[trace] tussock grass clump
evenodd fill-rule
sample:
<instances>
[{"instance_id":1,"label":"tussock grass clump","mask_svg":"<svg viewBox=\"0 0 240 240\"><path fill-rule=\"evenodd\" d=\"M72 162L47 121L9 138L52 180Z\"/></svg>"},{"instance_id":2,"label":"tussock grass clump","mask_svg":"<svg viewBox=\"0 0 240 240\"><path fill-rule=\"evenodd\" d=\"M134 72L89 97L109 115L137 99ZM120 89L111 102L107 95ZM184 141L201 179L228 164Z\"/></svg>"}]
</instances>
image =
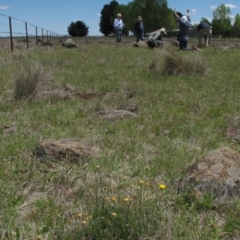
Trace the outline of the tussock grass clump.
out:
<instances>
[{"instance_id":1,"label":"tussock grass clump","mask_svg":"<svg viewBox=\"0 0 240 240\"><path fill-rule=\"evenodd\" d=\"M21 67L21 69L14 78L14 98L17 100L28 98L29 99L34 97L41 86L46 85L50 80L50 76L48 71L44 69L42 65L39 63L32 64L30 63L23 63Z\"/></svg>"},{"instance_id":2,"label":"tussock grass clump","mask_svg":"<svg viewBox=\"0 0 240 240\"><path fill-rule=\"evenodd\" d=\"M184 55L180 54L179 52L167 51L164 53L165 57L163 65L163 72L164 74L173 75L193 75L198 74L196 75L201 75L205 74L207 67L203 60L202 59L198 54L193 53L188 53L184 52Z\"/></svg>"}]
</instances>

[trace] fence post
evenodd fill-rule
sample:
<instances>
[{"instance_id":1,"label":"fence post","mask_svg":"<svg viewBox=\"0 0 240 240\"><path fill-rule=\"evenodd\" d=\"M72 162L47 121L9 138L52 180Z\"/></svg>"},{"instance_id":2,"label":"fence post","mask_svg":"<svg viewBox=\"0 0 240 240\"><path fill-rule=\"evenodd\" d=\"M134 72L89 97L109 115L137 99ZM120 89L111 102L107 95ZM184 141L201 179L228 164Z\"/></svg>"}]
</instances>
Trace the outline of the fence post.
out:
<instances>
[{"instance_id":1,"label":"fence post","mask_svg":"<svg viewBox=\"0 0 240 240\"><path fill-rule=\"evenodd\" d=\"M37 25L36 28L36 43L38 46L38 34Z\"/></svg>"},{"instance_id":2,"label":"fence post","mask_svg":"<svg viewBox=\"0 0 240 240\"><path fill-rule=\"evenodd\" d=\"M10 36L11 48L11 52L13 52L13 43L12 32L12 28L11 17L9 17L9 22L10 32Z\"/></svg>"},{"instance_id":3,"label":"fence post","mask_svg":"<svg viewBox=\"0 0 240 240\"><path fill-rule=\"evenodd\" d=\"M28 35L27 22L25 22L26 35L27 49L29 48Z\"/></svg>"}]
</instances>

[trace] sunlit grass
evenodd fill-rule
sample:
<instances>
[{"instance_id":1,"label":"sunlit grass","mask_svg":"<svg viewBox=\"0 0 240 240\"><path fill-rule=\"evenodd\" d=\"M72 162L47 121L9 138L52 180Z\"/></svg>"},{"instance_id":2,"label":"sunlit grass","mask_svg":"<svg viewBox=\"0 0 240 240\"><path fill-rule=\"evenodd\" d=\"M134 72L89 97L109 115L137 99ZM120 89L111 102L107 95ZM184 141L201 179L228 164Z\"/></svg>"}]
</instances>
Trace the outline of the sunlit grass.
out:
<instances>
[{"instance_id":1,"label":"sunlit grass","mask_svg":"<svg viewBox=\"0 0 240 240\"><path fill-rule=\"evenodd\" d=\"M95 39L85 39L75 40L79 48L71 49L62 48L60 43L55 43L51 49L43 46L33 47L28 51L18 52L12 56L6 54L6 49L0 49L0 56L7 60L1 60L0 111L1 140L0 151L0 191L1 195L0 210L0 231L2 239L233 239L239 236L240 207L238 198L234 203L216 205L208 194L201 200L178 193L178 183L189 165L201 155L223 145L238 149L238 143L230 141L225 135L228 117L238 115L240 107L239 82L240 71L238 66L239 52L235 50L224 51L210 47L199 52L182 53L176 48L170 49L172 56L183 59L183 71L169 75L162 71L167 57L164 49L132 48L133 38L124 39L122 45L116 46L113 38L103 38L101 43ZM33 149L44 140L72 139L70 138L84 138L100 149L99 155L88 160L75 164L62 160L50 159L38 160L33 155ZM38 63L44 74L51 70L51 81L46 89L37 88L38 96L30 101L25 100L32 96L33 90L23 101L14 99L14 88L12 78L22 76L22 72L17 70L16 63L20 68L25 66L21 59L28 59L30 63ZM111 121L101 117L98 112L111 109L134 112L138 117L119 118ZM50 94L50 90L56 90L60 94ZM28 67L24 73L34 73ZM68 89L68 95L61 96ZM198 72L200 65L205 67Z\"/></svg>"}]
</instances>

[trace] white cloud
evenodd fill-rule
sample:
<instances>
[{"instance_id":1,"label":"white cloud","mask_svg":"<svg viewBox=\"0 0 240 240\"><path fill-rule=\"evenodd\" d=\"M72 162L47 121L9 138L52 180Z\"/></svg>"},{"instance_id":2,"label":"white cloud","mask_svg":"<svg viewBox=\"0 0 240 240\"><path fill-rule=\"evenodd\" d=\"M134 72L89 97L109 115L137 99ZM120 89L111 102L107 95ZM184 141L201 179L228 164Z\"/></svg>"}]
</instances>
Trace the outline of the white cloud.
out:
<instances>
[{"instance_id":1,"label":"white cloud","mask_svg":"<svg viewBox=\"0 0 240 240\"><path fill-rule=\"evenodd\" d=\"M0 6L0 10L6 10L11 7L7 6Z\"/></svg>"},{"instance_id":2,"label":"white cloud","mask_svg":"<svg viewBox=\"0 0 240 240\"><path fill-rule=\"evenodd\" d=\"M191 12L192 15L196 15L197 11L196 9L192 9Z\"/></svg>"},{"instance_id":3,"label":"white cloud","mask_svg":"<svg viewBox=\"0 0 240 240\"><path fill-rule=\"evenodd\" d=\"M238 7L232 4L225 4L226 7L232 8L236 8Z\"/></svg>"},{"instance_id":4,"label":"white cloud","mask_svg":"<svg viewBox=\"0 0 240 240\"><path fill-rule=\"evenodd\" d=\"M216 9L218 7L214 5L209 8L213 9Z\"/></svg>"}]
</instances>

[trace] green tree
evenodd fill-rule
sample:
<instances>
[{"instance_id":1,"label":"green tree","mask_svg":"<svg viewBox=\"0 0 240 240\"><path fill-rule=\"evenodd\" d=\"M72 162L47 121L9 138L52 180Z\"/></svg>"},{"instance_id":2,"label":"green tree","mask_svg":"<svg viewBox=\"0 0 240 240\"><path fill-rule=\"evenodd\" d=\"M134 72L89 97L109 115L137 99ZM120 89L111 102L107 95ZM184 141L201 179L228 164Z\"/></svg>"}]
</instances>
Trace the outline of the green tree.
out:
<instances>
[{"instance_id":1,"label":"green tree","mask_svg":"<svg viewBox=\"0 0 240 240\"><path fill-rule=\"evenodd\" d=\"M205 23L209 25L213 25L212 24L207 18L202 18L201 21L201 23Z\"/></svg>"},{"instance_id":2,"label":"green tree","mask_svg":"<svg viewBox=\"0 0 240 240\"><path fill-rule=\"evenodd\" d=\"M235 17L235 20L233 26L233 30L236 35L240 36L240 16L238 13Z\"/></svg>"},{"instance_id":3,"label":"green tree","mask_svg":"<svg viewBox=\"0 0 240 240\"><path fill-rule=\"evenodd\" d=\"M167 29L172 29L176 27L176 23L171 9L168 8L168 5L167 0L134 0L128 4L132 18L133 19L129 20L129 26L133 26L136 18L140 15L143 19L145 32L151 32L155 30L163 27Z\"/></svg>"},{"instance_id":4,"label":"green tree","mask_svg":"<svg viewBox=\"0 0 240 240\"><path fill-rule=\"evenodd\" d=\"M109 3L111 4L106 4L104 5L102 11L101 9L100 25L99 23L100 28L100 32L104 34L106 37L108 34L108 32L114 32L114 29L112 19L114 16L114 9L119 5L117 1L114 0Z\"/></svg>"},{"instance_id":5,"label":"green tree","mask_svg":"<svg viewBox=\"0 0 240 240\"><path fill-rule=\"evenodd\" d=\"M221 4L220 6L216 8L216 9L213 13L213 19L218 19L222 20L226 19L230 19L231 12L229 7L224 5L225 4Z\"/></svg>"},{"instance_id":6,"label":"green tree","mask_svg":"<svg viewBox=\"0 0 240 240\"><path fill-rule=\"evenodd\" d=\"M75 21L77 22L72 22L68 28L68 32L70 36L75 37L83 37L87 35L88 35L89 29L88 31L89 27L82 21Z\"/></svg>"},{"instance_id":7,"label":"green tree","mask_svg":"<svg viewBox=\"0 0 240 240\"><path fill-rule=\"evenodd\" d=\"M223 4L221 4L213 13L213 22L212 20L213 26L213 32L216 34L229 35L232 33L231 16L230 18L231 14L230 8L226 6Z\"/></svg>"}]
</instances>

